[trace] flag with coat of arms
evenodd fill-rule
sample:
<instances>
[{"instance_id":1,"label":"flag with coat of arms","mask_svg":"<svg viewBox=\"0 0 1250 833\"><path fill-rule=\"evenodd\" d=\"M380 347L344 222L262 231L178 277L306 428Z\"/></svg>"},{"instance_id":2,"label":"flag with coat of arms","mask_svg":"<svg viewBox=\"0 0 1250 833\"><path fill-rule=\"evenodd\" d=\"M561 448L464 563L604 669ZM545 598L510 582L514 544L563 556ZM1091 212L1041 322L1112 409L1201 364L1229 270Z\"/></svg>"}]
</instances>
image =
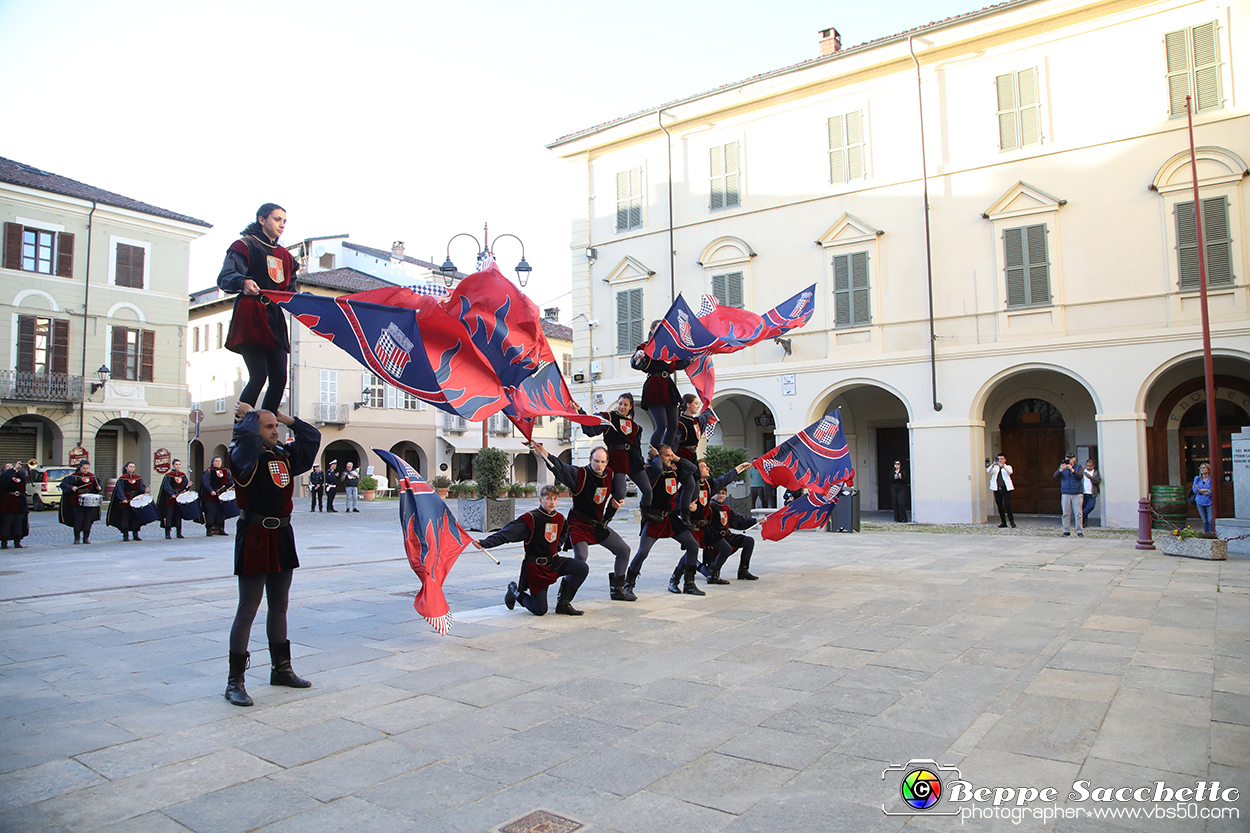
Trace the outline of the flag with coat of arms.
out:
<instances>
[{"instance_id":1,"label":"flag with coat of arms","mask_svg":"<svg viewBox=\"0 0 1250 833\"><path fill-rule=\"evenodd\" d=\"M795 530L817 528L825 524L838 498L841 485L853 481L854 472L838 408L756 460L752 464L769 485L805 493L785 507L769 515L762 525L762 536L768 540L780 540Z\"/></svg>"}]
</instances>

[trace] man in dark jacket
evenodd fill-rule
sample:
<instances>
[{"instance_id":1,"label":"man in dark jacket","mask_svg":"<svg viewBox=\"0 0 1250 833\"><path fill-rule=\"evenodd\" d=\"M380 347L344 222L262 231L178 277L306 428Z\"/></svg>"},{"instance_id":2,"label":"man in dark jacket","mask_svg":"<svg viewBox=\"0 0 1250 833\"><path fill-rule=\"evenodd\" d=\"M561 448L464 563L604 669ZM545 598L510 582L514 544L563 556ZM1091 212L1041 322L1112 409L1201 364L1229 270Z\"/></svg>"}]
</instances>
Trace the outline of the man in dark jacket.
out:
<instances>
[{"instance_id":1,"label":"man in dark jacket","mask_svg":"<svg viewBox=\"0 0 1250 833\"><path fill-rule=\"evenodd\" d=\"M162 514L162 525L165 530L165 539L170 539L172 530L176 530L177 538L183 539L181 509L177 499L179 495L191 489L191 480L181 469L181 461L174 459L172 463L172 470L164 476L162 481L159 504Z\"/></svg>"},{"instance_id":2,"label":"man in dark jacket","mask_svg":"<svg viewBox=\"0 0 1250 833\"><path fill-rule=\"evenodd\" d=\"M311 505L310 512L315 512L320 509L324 512L324 506L325 484L326 480L325 475L320 469L319 464L314 464L309 480L311 500Z\"/></svg>"},{"instance_id":3,"label":"man in dark jacket","mask_svg":"<svg viewBox=\"0 0 1250 833\"><path fill-rule=\"evenodd\" d=\"M1077 537L1083 537L1082 509L1083 499L1083 477L1076 464L1077 455L1069 453L1052 477L1060 480L1061 492L1061 507L1063 531L1063 536L1070 536L1070 526L1069 515L1071 515L1077 532Z\"/></svg>"},{"instance_id":4,"label":"man in dark jacket","mask_svg":"<svg viewBox=\"0 0 1250 833\"><path fill-rule=\"evenodd\" d=\"M341 477L337 469L337 460L331 460L328 464L328 469L325 475L325 484L327 500L327 505L326 512L331 513L338 513L334 506L334 501L340 486L341 481Z\"/></svg>"},{"instance_id":5,"label":"man in dark jacket","mask_svg":"<svg viewBox=\"0 0 1250 833\"><path fill-rule=\"evenodd\" d=\"M707 566L707 575L710 584L721 583L720 574L724 565L733 552L741 550L737 580L755 580L759 578L748 571L755 542L753 537L733 532L734 529L745 530L755 526L754 521L733 511L727 503L728 491L723 488L713 498L709 522L703 531L704 561Z\"/></svg>"}]
</instances>

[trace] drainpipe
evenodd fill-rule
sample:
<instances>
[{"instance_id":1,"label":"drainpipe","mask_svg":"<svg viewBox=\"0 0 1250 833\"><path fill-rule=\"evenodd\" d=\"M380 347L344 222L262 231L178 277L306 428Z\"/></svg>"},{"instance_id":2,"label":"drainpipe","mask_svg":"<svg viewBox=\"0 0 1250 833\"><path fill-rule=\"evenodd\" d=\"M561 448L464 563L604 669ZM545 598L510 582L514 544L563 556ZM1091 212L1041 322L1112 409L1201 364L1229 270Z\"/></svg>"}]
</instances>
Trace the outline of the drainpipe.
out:
<instances>
[{"instance_id":1,"label":"drainpipe","mask_svg":"<svg viewBox=\"0 0 1250 833\"><path fill-rule=\"evenodd\" d=\"M909 36L908 41L909 52L916 68L920 135L920 149L922 169L927 275L929 332L930 338L930 354L932 397L932 406L935 411L942 411L943 405L938 399L936 377L936 342L934 318L933 283L929 197L927 175L927 166L923 117L923 104L920 65L914 51L913 42L914 36Z\"/></svg>"},{"instance_id":2,"label":"drainpipe","mask_svg":"<svg viewBox=\"0 0 1250 833\"><path fill-rule=\"evenodd\" d=\"M86 371L87 351L87 328L91 262L90 258L93 233L93 217L98 205L96 201L92 199L92 208L88 215L87 231L86 267L84 285L84 301L82 313L83 322L82 331L81 374L83 387L82 392L82 400L79 405L79 425L77 447L83 447L85 414L84 409L87 398L88 384Z\"/></svg>"},{"instance_id":3,"label":"drainpipe","mask_svg":"<svg viewBox=\"0 0 1250 833\"><path fill-rule=\"evenodd\" d=\"M658 126L666 134L667 156L668 219L669 254L670 258L670 303L674 302L676 297L675 282L675 254L674 231L673 190L673 172L671 135L662 122L664 110L657 110L657 117Z\"/></svg>"}]
</instances>

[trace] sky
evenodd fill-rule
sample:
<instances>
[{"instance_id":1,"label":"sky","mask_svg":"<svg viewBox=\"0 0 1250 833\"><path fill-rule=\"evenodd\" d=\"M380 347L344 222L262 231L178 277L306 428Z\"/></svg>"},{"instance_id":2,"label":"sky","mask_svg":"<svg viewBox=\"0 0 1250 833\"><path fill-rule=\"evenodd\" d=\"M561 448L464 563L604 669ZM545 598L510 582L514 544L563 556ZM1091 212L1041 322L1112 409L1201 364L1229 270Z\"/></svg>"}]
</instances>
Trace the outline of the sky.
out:
<instances>
[{"instance_id":1,"label":"sky","mask_svg":"<svg viewBox=\"0 0 1250 833\"><path fill-rule=\"evenodd\" d=\"M818 29L836 27L845 48L980 8L978 0L893 0L887 3L639 0L623 5L542 0L507 2L269 0L261 3L125 0L0 0L0 80L9 94L0 141L1 156L212 223L215 228L191 245L190 291L213 285L226 248L263 202L281 203L289 215L283 242L346 232L355 243L386 249L401 239L409 255L441 263L454 234L516 234L534 271L526 292L541 306L562 306L562 320L569 321L571 167L544 147L564 135L818 55ZM495 254L508 275L522 254L515 240L504 239ZM460 237L450 252L460 269L473 265L474 245Z\"/></svg>"}]
</instances>

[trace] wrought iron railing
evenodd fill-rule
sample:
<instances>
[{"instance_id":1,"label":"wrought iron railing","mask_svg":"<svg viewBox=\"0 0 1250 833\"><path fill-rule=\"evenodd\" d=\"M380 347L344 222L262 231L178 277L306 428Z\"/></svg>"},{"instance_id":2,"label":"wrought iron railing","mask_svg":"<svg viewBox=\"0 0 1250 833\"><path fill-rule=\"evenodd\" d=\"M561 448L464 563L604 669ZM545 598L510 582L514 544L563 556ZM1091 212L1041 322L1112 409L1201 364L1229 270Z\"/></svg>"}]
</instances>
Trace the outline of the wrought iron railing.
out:
<instances>
[{"instance_id":1,"label":"wrought iron railing","mask_svg":"<svg viewBox=\"0 0 1250 833\"><path fill-rule=\"evenodd\" d=\"M343 404L319 402L315 404L315 422L322 424L330 424L345 425L349 423L352 409L351 404Z\"/></svg>"},{"instance_id":2,"label":"wrought iron railing","mask_svg":"<svg viewBox=\"0 0 1250 833\"><path fill-rule=\"evenodd\" d=\"M37 402L55 402L59 403L80 402L83 397L83 377L64 374L44 373L17 371L0 371L0 399Z\"/></svg>"},{"instance_id":3,"label":"wrought iron railing","mask_svg":"<svg viewBox=\"0 0 1250 833\"><path fill-rule=\"evenodd\" d=\"M572 425L571 421L565 418L561 418L558 424L557 431L557 439L562 442L567 442L571 441L572 433Z\"/></svg>"},{"instance_id":4,"label":"wrought iron railing","mask_svg":"<svg viewBox=\"0 0 1250 833\"><path fill-rule=\"evenodd\" d=\"M455 415L443 413L443 427L445 431L455 433L464 433L467 429L467 421L462 417Z\"/></svg>"}]
</instances>

